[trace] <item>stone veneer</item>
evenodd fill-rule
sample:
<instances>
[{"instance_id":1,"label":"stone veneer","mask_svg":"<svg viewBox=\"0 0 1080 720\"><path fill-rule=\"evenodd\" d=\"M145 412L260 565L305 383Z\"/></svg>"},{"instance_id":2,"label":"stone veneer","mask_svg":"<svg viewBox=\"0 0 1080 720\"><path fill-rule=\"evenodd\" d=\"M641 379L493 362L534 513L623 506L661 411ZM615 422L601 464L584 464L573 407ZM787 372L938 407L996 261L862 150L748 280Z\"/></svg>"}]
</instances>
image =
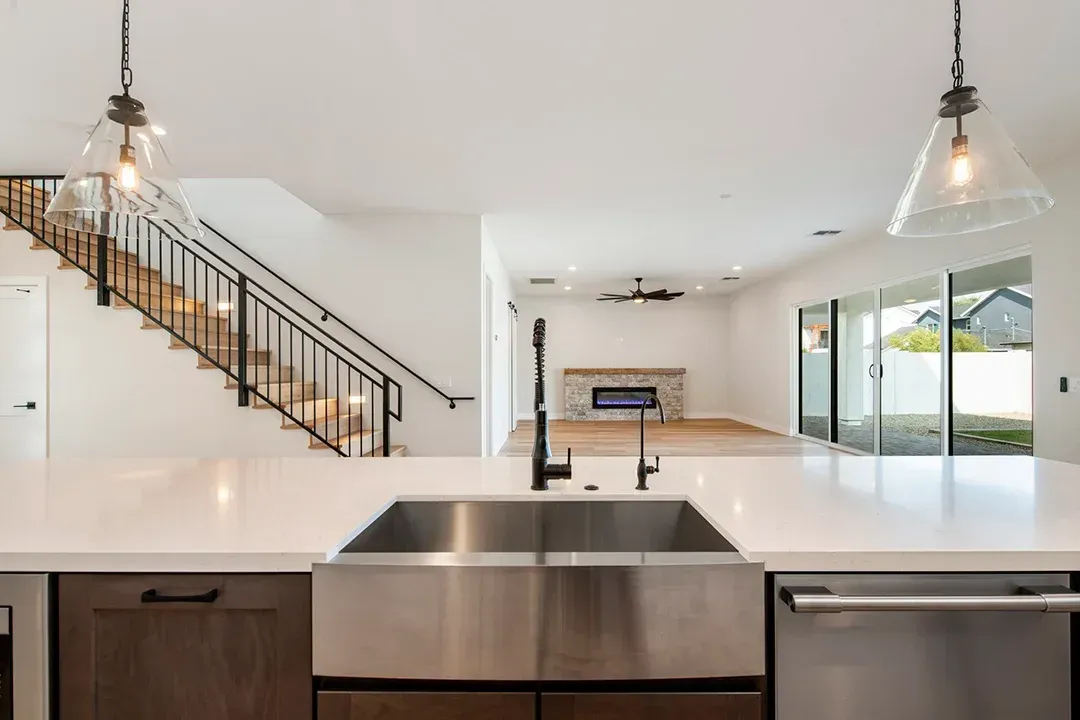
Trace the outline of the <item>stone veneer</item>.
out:
<instances>
[{"instance_id":1,"label":"stone veneer","mask_svg":"<svg viewBox=\"0 0 1080 720\"><path fill-rule=\"evenodd\" d=\"M605 409L592 407L592 388L597 387L656 387L658 396L664 408L666 420L683 419L685 368L565 368L564 373L564 395L565 399L564 418L568 420L632 420L640 418L640 409ZM646 418L659 420L659 409L646 409Z\"/></svg>"}]
</instances>

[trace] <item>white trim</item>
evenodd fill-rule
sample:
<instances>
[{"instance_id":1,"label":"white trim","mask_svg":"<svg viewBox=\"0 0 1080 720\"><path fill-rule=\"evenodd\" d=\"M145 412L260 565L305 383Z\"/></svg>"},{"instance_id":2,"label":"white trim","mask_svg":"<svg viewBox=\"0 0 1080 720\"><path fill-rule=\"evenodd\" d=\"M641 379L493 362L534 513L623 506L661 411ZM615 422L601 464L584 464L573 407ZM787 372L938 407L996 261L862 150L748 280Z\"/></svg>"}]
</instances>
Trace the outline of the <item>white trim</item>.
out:
<instances>
[{"instance_id":1,"label":"white trim","mask_svg":"<svg viewBox=\"0 0 1080 720\"><path fill-rule=\"evenodd\" d=\"M756 427L785 436L792 436L790 429L765 421L735 413L727 413L726 418L748 425Z\"/></svg>"}]
</instances>

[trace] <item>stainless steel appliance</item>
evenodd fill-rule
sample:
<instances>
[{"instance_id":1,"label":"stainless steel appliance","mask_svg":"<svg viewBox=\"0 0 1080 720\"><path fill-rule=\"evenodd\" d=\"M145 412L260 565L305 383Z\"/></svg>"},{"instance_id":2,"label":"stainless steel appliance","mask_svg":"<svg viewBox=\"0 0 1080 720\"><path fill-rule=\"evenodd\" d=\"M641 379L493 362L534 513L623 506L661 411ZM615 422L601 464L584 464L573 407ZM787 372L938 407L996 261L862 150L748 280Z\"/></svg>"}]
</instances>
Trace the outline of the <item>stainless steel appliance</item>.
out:
<instances>
[{"instance_id":1,"label":"stainless steel appliance","mask_svg":"<svg viewBox=\"0 0 1080 720\"><path fill-rule=\"evenodd\" d=\"M1070 612L1080 611L1080 595L1069 590L1068 575L961 575L855 574L847 575L776 575L773 591L775 631L775 703L777 720L1016 720L1020 718L1070 719Z\"/></svg>"},{"instance_id":2,"label":"stainless steel appliance","mask_svg":"<svg viewBox=\"0 0 1080 720\"><path fill-rule=\"evenodd\" d=\"M46 575L0 574L0 720L46 720L48 716L48 607L47 579Z\"/></svg>"},{"instance_id":3,"label":"stainless steel appliance","mask_svg":"<svg viewBox=\"0 0 1080 720\"><path fill-rule=\"evenodd\" d=\"M764 576L762 564L746 562L695 508L685 501L549 501L399 502L386 509L331 562L313 567L313 662L315 675L352 678L404 678L434 680L586 680L764 676Z\"/></svg>"}]
</instances>

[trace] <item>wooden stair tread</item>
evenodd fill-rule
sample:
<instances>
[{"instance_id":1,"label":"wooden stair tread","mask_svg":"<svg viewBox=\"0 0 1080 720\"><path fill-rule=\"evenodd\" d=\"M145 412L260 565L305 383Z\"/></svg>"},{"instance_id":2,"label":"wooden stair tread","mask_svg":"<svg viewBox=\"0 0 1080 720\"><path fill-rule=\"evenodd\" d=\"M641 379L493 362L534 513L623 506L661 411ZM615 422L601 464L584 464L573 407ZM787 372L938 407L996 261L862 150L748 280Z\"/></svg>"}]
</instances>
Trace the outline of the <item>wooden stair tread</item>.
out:
<instances>
[{"instance_id":1,"label":"wooden stair tread","mask_svg":"<svg viewBox=\"0 0 1080 720\"><path fill-rule=\"evenodd\" d=\"M351 443L356 450L363 450L365 440L377 435L382 436L381 430L376 430L367 429L334 438L329 438L329 443L321 441L312 434L308 449L315 450L330 450L334 448L347 448ZM376 448L382 448L380 443Z\"/></svg>"},{"instance_id":2,"label":"wooden stair tread","mask_svg":"<svg viewBox=\"0 0 1080 720\"><path fill-rule=\"evenodd\" d=\"M403 445L391 445L389 457L404 457L406 454L407 446ZM364 453L361 457L384 457L382 453L382 447L380 446L372 451Z\"/></svg>"}]
</instances>

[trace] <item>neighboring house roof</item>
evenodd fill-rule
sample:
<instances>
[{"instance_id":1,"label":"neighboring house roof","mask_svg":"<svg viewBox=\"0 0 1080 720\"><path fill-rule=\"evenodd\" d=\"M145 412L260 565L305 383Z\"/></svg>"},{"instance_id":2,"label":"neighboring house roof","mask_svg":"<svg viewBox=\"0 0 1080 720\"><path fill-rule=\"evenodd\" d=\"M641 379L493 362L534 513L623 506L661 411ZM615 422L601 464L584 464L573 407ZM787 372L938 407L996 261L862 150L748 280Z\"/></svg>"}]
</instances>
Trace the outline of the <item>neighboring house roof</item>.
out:
<instances>
[{"instance_id":1,"label":"neighboring house roof","mask_svg":"<svg viewBox=\"0 0 1080 720\"><path fill-rule=\"evenodd\" d=\"M1000 296L1008 297L1018 303L1030 309L1032 306L1032 295L1017 289L1009 287L1010 288L1000 288L989 293L984 297L972 305L963 313L957 317L965 318L972 316L994 299Z\"/></svg>"},{"instance_id":2,"label":"neighboring house roof","mask_svg":"<svg viewBox=\"0 0 1080 720\"><path fill-rule=\"evenodd\" d=\"M920 324L922 320L928 318L935 322L940 323L940 313L936 310L929 308L921 313L912 323L916 325Z\"/></svg>"}]
</instances>

